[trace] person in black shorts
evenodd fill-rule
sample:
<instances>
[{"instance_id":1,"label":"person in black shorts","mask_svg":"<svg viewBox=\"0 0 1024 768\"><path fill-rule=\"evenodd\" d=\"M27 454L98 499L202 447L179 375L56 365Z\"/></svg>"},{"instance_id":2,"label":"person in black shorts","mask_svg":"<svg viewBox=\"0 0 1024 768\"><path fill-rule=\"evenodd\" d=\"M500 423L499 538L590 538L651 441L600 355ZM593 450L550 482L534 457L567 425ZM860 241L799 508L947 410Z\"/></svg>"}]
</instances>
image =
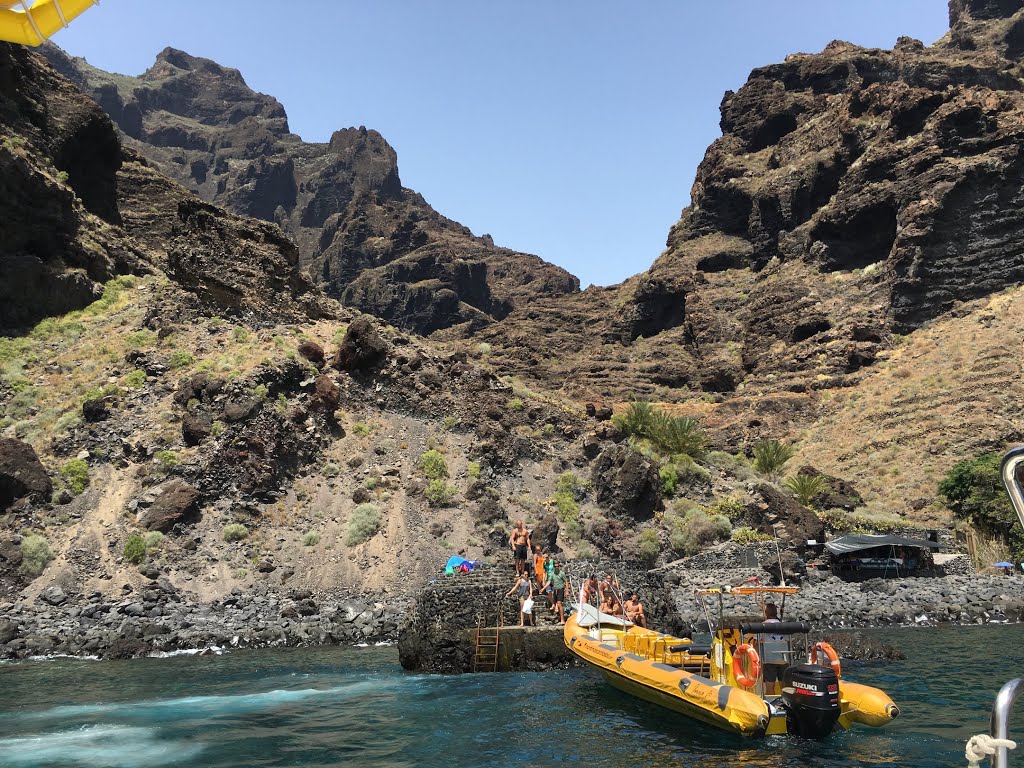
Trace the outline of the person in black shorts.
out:
<instances>
[{"instance_id":1,"label":"person in black shorts","mask_svg":"<svg viewBox=\"0 0 1024 768\"><path fill-rule=\"evenodd\" d=\"M547 581L544 585L544 590L551 589L550 596L553 610L557 611L560 623L565 623L564 608L563 604L565 597L566 578L561 569L560 563L556 561L554 565L554 571L550 575Z\"/></svg>"},{"instance_id":2,"label":"person in black shorts","mask_svg":"<svg viewBox=\"0 0 1024 768\"><path fill-rule=\"evenodd\" d=\"M529 531L525 529L524 524L522 520L517 520L510 534L510 546L513 552L515 563L516 575L528 574L527 558L530 552L530 536Z\"/></svg>"}]
</instances>

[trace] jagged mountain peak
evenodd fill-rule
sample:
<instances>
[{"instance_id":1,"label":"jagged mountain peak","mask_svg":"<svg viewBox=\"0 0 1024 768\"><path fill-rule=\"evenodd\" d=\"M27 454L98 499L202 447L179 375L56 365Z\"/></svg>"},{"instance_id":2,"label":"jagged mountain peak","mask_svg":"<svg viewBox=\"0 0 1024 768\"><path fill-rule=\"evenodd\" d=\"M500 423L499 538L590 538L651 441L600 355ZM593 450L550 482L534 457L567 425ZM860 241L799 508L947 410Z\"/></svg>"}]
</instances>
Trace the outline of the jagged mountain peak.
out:
<instances>
[{"instance_id":1,"label":"jagged mountain peak","mask_svg":"<svg viewBox=\"0 0 1024 768\"><path fill-rule=\"evenodd\" d=\"M1012 17L1024 8L1023 0L949 0L949 19L951 28L961 21L968 19L981 21L986 20L1004 19Z\"/></svg>"}]
</instances>

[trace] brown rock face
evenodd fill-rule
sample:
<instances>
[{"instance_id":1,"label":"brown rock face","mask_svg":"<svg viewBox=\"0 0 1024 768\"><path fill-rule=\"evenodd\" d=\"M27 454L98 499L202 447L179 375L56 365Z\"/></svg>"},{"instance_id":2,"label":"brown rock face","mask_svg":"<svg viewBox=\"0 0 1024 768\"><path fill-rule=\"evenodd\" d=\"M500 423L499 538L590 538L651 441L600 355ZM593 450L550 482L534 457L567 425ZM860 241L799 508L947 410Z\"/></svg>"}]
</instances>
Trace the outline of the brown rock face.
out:
<instances>
[{"instance_id":1,"label":"brown rock face","mask_svg":"<svg viewBox=\"0 0 1024 768\"><path fill-rule=\"evenodd\" d=\"M478 334L496 350L491 361L515 374L549 382L577 395L662 399L667 391L685 387L731 397L742 385L745 395L769 391L798 393L856 383L890 345L893 334L907 334L969 300L988 296L1024 280L1024 226L1018 212L1024 203L1024 92L1020 59L1024 48L1024 3L998 0L955 0L950 9L954 29L933 47L902 37L893 50L868 49L836 41L817 54L791 54L785 62L755 69L740 91L726 93L721 106L722 135L707 151L692 187L692 203L669 234L667 251L647 271L620 286L535 302Z\"/></svg>"},{"instance_id":2,"label":"brown rock face","mask_svg":"<svg viewBox=\"0 0 1024 768\"><path fill-rule=\"evenodd\" d=\"M736 521L737 525L748 526L763 533L773 534L790 546L803 549L809 539L824 541L824 526L813 512L801 505L789 495L770 485L760 484L753 490L756 501L748 505Z\"/></svg>"},{"instance_id":3,"label":"brown rock face","mask_svg":"<svg viewBox=\"0 0 1024 768\"><path fill-rule=\"evenodd\" d=\"M156 501L139 515L139 524L148 530L167 532L177 523L190 521L198 512L200 493L196 488L183 480L176 478L164 483L156 489Z\"/></svg>"},{"instance_id":4,"label":"brown rock face","mask_svg":"<svg viewBox=\"0 0 1024 768\"><path fill-rule=\"evenodd\" d=\"M371 320L364 316L356 318L349 326L340 347L332 361L332 365L339 370L356 370L372 368L382 363L388 354L389 347Z\"/></svg>"},{"instance_id":5,"label":"brown rock face","mask_svg":"<svg viewBox=\"0 0 1024 768\"><path fill-rule=\"evenodd\" d=\"M597 501L614 513L640 521L650 519L661 502L661 488L656 463L628 445L613 445L603 451L594 464L592 478Z\"/></svg>"},{"instance_id":6,"label":"brown rock face","mask_svg":"<svg viewBox=\"0 0 1024 768\"><path fill-rule=\"evenodd\" d=\"M495 247L488 237L475 237L468 229L439 215L418 194L401 186L396 153L378 133L361 127L336 131L327 144L308 144L289 131L285 110L276 99L250 90L238 72L170 48L160 53L154 65L138 78L113 77L48 46L46 54L57 68L95 98L123 132L125 142L148 158L158 168L206 200L238 213L277 223L298 246L302 264L327 293L402 328L428 333L455 327L455 334L483 326L537 297L578 291L578 279L534 256Z\"/></svg>"},{"instance_id":7,"label":"brown rock face","mask_svg":"<svg viewBox=\"0 0 1024 768\"><path fill-rule=\"evenodd\" d=\"M0 43L0 152L0 197L4 207L0 228L0 330L25 327L45 317L81 308L99 297L102 282L138 267L139 253L109 225L120 223L116 200L116 175L121 162L120 149L114 126L95 104L23 47Z\"/></svg>"},{"instance_id":8,"label":"brown rock face","mask_svg":"<svg viewBox=\"0 0 1024 768\"><path fill-rule=\"evenodd\" d=\"M0 438L0 510L6 509L15 500L31 494L48 501L52 491L52 482L33 448L28 444L14 438Z\"/></svg>"}]
</instances>

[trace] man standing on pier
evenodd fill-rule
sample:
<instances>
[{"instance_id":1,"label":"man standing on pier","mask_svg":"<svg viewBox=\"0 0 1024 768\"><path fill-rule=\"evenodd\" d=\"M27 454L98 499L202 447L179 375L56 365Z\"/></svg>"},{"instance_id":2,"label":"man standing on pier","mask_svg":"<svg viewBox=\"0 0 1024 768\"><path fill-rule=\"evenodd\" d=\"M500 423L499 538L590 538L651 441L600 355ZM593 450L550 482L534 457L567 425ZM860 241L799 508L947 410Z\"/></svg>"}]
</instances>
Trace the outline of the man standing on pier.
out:
<instances>
[{"instance_id":1,"label":"man standing on pier","mask_svg":"<svg viewBox=\"0 0 1024 768\"><path fill-rule=\"evenodd\" d=\"M519 575L528 574L527 561L530 550L530 533L525 528L522 520L517 520L510 534L510 546L514 555L516 574Z\"/></svg>"}]
</instances>

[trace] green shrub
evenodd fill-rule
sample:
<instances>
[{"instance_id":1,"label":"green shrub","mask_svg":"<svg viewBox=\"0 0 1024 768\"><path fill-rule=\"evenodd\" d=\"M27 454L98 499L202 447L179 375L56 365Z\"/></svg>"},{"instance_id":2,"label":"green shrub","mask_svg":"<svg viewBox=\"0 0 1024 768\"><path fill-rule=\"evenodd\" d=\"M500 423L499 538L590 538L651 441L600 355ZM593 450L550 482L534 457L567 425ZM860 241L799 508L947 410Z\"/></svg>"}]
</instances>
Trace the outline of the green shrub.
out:
<instances>
[{"instance_id":1,"label":"green shrub","mask_svg":"<svg viewBox=\"0 0 1024 768\"><path fill-rule=\"evenodd\" d=\"M470 461L467 465L467 474L469 478L474 480L479 478L481 474L481 463L474 461Z\"/></svg>"},{"instance_id":2,"label":"green shrub","mask_svg":"<svg viewBox=\"0 0 1024 768\"><path fill-rule=\"evenodd\" d=\"M126 389L131 390L138 390L145 387L147 379L147 375L145 371L141 369L135 369L124 377L123 382L122 382Z\"/></svg>"},{"instance_id":3,"label":"green shrub","mask_svg":"<svg viewBox=\"0 0 1024 768\"><path fill-rule=\"evenodd\" d=\"M630 404L626 411L613 417L613 422L616 427L627 436L644 437L651 438L654 432L655 414L655 409L650 403L643 401L638 401Z\"/></svg>"},{"instance_id":4,"label":"green shrub","mask_svg":"<svg viewBox=\"0 0 1024 768\"><path fill-rule=\"evenodd\" d=\"M492 345L486 342L481 342L477 348L480 355L485 357L491 354L493 350Z\"/></svg>"},{"instance_id":5,"label":"green shrub","mask_svg":"<svg viewBox=\"0 0 1024 768\"><path fill-rule=\"evenodd\" d=\"M523 410L525 406L524 401L519 397L512 397L508 402L508 409L514 412L518 412Z\"/></svg>"},{"instance_id":6,"label":"green shrub","mask_svg":"<svg viewBox=\"0 0 1024 768\"><path fill-rule=\"evenodd\" d=\"M723 516L731 522L739 517L745 510L745 506L743 502L738 499L727 497L716 500L708 509L708 514L713 517L719 516Z\"/></svg>"},{"instance_id":7,"label":"green shrub","mask_svg":"<svg viewBox=\"0 0 1024 768\"><path fill-rule=\"evenodd\" d=\"M803 506L810 507L816 497L828 491L829 486L825 478L820 475L797 474L786 479L784 485L792 492L794 496Z\"/></svg>"},{"instance_id":8,"label":"green shrub","mask_svg":"<svg viewBox=\"0 0 1024 768\"><path fill-rule=\"evenodd\" d=\"M452 431L459 425L459 421L456 417L452 416L445 416L442 420L442 428L446 431Z\"/></svg>"},{"instance_id":9,"label":"green shrub","mask_svg":"<svg viewBox=\"0 0 1024 768\"><path fill-rule=\"evenodd\" d=\"M708 464L723 470L742 481L755 479L756 475L745 456L739 455L735 455L722 451L713 451L706 454L705 459Z\"/></svg>"},{"instance_id":10,"label":"green shrub","mask_svg":"<svg viewBox=\"0 0 1024 768\"><path fill-rule=\"evenodd\" d=\"M551 498L550 503L554 504L556 516L558 520L564 523L568 523L574 520L578 520L580 507L575 497L571 492L561 491L557 491Z\"/></svg>"},{"instance_id":11,"label":"green shrub","mask_svg":"<svg viewBox=\"0 0 1024 768\"><path fill-rule=\"evenodd\" d=\"M654 529L646 528L640 533L637 549L638 557L644 562L650 564L656 560L661 551L661 547L657 533Z\"/></svg>"},{"instance_id":12,"label":"green shrub","mask_svg":"<svg viewBox=\"0 0 1024 768\"><path fill-rule=\"evenodd\" d=\"M363 437L369 435L371 431L371 429L369 425L363 422L356 422L352 428L353 433L358 436Z\"/></svg>"},{"instance_id":13,"label":"green shrub","mask_svg":"<svg viewBox=\"0 0 1024 768\"><path fill-rule=\"evenodd\" d=\"M707 439L697 418L673 416L659 409L654 411L650 426L650 434L646 435L666 454L683 454L696 458L700 458L704 455Z\"/></svg>"},{"instance_id":14,"label":"green shrub","mask_svg":"<svg viewBox=\"0 0 1024 768\"><path fill-rule=\"evenodd\" d=\"M169 366L173 369L179 369L189 367L194 363L194 358L192 354L184 350L174 350L171 354L169 360Z\"/></svg>"},{"instance_id":15,"label":"green shrub","mask_svg":"<svg viewBox=\"0 0 1024 768\"><path fill-rule=\"evenodd\" d=\"M542 435L545 437L551 437L555 434L556 428L554 424L550 423L545 423L541 431Z\"/></svg>"},{"instance_id":16,"label":"green shrub","mask_svg":"<svg viewBox=\"0 0 1024 768\"><path fill-rule=\"evenodd\" d=\"M310 531L303 535L302 542L305 547L314 546L320 542L321 538L319 533Z\"/></svg>"},{"instance_id":17,"label":"green shrub","mask_svg":"<svg viewBox=\"0 0 1024 768\"><path fill-rule=\"evenodd\" d=\"M366 478L364 482L364 487L368 490L372 491L379 485L380 479L375 476L371 476Z\"/></svg>"},{"instance_id":18,"label":"green shrub","mask_svg":"<svg viewBox=\"0 0 1024 768\"><path fill-rule=\"evenodd\" d=\"M76 427L82 423L82 417L80 413L76 411L69 411L58 418L55 424L55 431L59 433L67 431Z\"/></svg>"},{"instance_id":19,"label":"green shrub","mask_svg":"<svg viewBox=\"0 0 1024 768\"><path fill-rule=\"evenodd\" d=\"M845 532L851 530L854 524L850 515L847 511L840 508L832 508L830 509L816 512L818 518L830 529L835 532Z\"/></svg>"},{"instance_id":20,"label":"green shrub","mask_svg":"<svg viewBox=\"0 0 1024 768\"><path fill-rule=\"evenodd\" d=\"M663 494L668 497L675 495L679 478L677 468L672 464L667 464L659 467L659 477Z\"/></svg>"},{"instance_id":21,"label":"green shrub","mask_svg":"<svg viewBox=\"0 0 1024 768\"><path fill-rule=\"evenodd\" d=\"M130 349L141 349L153 347L158 342L158 335L149 330L144 329L130 333L125 336L125 345Z\"/></svg>"},{"instance_id":22,"label":"green shrub","mask_svg":"<svg viewBox=\"0 0 1024 768\"><path fill-rule=\"evenodd\" d=\"M145 541L141 535L137 534L131 534L126 541L124 545L123 552L124 559L130 563L139 564L145 559L147 546Z\"/></svg>"},{"instance_id":23,"label":"green shrub","mask_svg":"<svg viewBox=\"0 0 1024 768\"><path fill-rule=\"evenodd\" d=\"M759 472L766 475L777 475L795 452L793 447L776 440L766 440L757 444L754 449L754 468Z\"/></svg>"},{"instance_id":24,"label":"green shrub","mask_svg":"<svg viewBox=\"0 0 1024 768\"><path fill-rule=\"evenodd\" d=\"M73 494L78 495L82 493L89 484L89 467L87 462L83 459L76 458L68 461L60 468L60 475L67 487Z\"/></svg>"},{"instance_id":25,"label":"green shrub","mask_svg":"<svg viewBox=\"0 0 1024 768\"><path fill-rule=\"evenodd\" d=\"M148 531L143 537L147 549L157 548L162 545L165 537L163 533L159 531Z\"/></svg>"},{"instance_id":26,"label":"green shrub","mask_svg":"<svg viewBox=\"0 0 1024 768\"><path fill-rule=\"evenodd\" d=\"M457 489L450 485L441 479L435 479L429 481L424 494L431 506L440 507L448 505L457 493Z\"/></svg>"},{"instance_id":27,"label":"green shrub","mask_svg":"<svg viewBox=\"0 0 1024 768\"><path fill-rule=\"evenodd\" d=\"M568 471L560 475L556 483L556 493L570 493L576 500L581 501L585 498L591 487L589 481L582 481L574 472Z\"/></svg>"},{"instance_id":28,"label":"green shrub","mask_svg":"<svg viewBox=\"0 0 1024 768\"><path fill-rule=\"evenodd\" d=\"M225 425L223 421L219 420L213 420L211 428L211 434L214 436L219 436L223 431Z\"/></svg>"},{"instance_id":29,"label":"green shrub","mask_svg":"<svg viewBox=\"0 0 1024 768\"><path fill-rule=\"evenodd\" d=\"M250 333L245 327L237 326L232 329L232 336L235 341L241 343L248 340Z\"/></svg>"},{"instance_id":30,"label":"green shrub","mask_svg":"<svg viewBox=\"0 0 1024 768\"><path fill-rule=\"evenodd\" d=\"M320 473L326 478L337 478L340 474L340 467L335 463L328 462L330 463L325 464Z\"/></svg>"},{"instance_id":31,"label":"green shrub","mask_svg":"<svg viewBox=\"0 0 1024 768\"><path fill-rule=\"evenodd\" d=\"M66 184L69 178L69 174L67 171L61 170L56 175L57 180L62 184Z\"/></svg>"},{"instance_id":32,"label":"green shrub","mask_svg":"<svg viewBox=\"0 0 1024 768\"><path fill-rule=\"evenodd\" d=\"M448 477L448 469L443 455L435 449L431 449L421 455L419 461L420 468L426 478L433 480L441 479Z\"/></svg>"},{"instance_id":33,"label":"green shrub","mask_svg":"<svg viewBox=\"0 0 1024 768\"><path fill-rule=\"evenodd\" d=\"M268 398L269 392L268 387L264 384L258 384L253 390L253 395L256 399L260 401L264 401Z\"/></svg>"},{"instance_id":34,"label":"green shrub","mask_svg":"<svg viewBox=\"0 0 1024 768\"><path fill-rule=\"evenodd\" d=\"M105 284L101 297L83 310L81 314L92 316L101 315L110 310L121 297L125 290L135 285L135 277L128 275L124 275L115 278Z\"/></svg>"},{"instance_id":35,"label":"green shrub","mask_svg":"<svg viewBox=\"0 0 1024 768\"><path fill-rule=\"evenodd\" d=\"M761 533L750 527L740 527L733 530L731 540L742 545L749 545L772 540L772 535Z\"/></svg>"},{"instance_id":36,"label":"green shrub","mask_svg":"<svg viewBox=\"0 0 1024 768\"><path fill-rule=\"evenodd\" d=\"M176 452L172 450L162 450L154 453L154 458L162 470L167 471L180 464L180 459Z\"/></svg>"},{"instance_id":37,"label":"green shrub","mask_svg":"<svg viewBox=\"0 0 1024 768\"><path fill-rule=\"evenodd\" d=\"M245 525L238 523L233 523L225 526L222 531L223 541L230 542L234 542L242 540L248 537L249 531Z\"/></svg>"},{"instance_id":38,"label":"green shrub","mask_svg":"<svg viewBox=\"0 0 1024 768\"><path fill-rule=\"evenodd\" d=\"M22 539L20 546L22 561L20 567L21 572L31 577L35 577L41 574L49 562L53 559L53 555L45 538L36 534L30 534Z\"/></svg>"},{"instance_id":39,"label":"green shrub","mask_svg":"<svg viewBox=\"0 0 1024 768\"><path fill-rule=\"evenodd\" d=\"M728 519L722 515L711 517L702 509L692 509L682 520L674 519L670 534L670 545L673 550L688 555L696 554L711 545L725 540L730 537L732 528Z\"/></svg>"},{"instance_id":40,"label":"green shrub","mask_svg":"<svg viewBox=\"0 0 1024 768\"><path fill-rule=\"evenodd\" d=\"M346 539L346 546L355 546L363 543L368 540L379 531L381 523L381 517L376 508L371 504L360 504L354 509L349 521Z\"/></svg>"}]
</instances>

